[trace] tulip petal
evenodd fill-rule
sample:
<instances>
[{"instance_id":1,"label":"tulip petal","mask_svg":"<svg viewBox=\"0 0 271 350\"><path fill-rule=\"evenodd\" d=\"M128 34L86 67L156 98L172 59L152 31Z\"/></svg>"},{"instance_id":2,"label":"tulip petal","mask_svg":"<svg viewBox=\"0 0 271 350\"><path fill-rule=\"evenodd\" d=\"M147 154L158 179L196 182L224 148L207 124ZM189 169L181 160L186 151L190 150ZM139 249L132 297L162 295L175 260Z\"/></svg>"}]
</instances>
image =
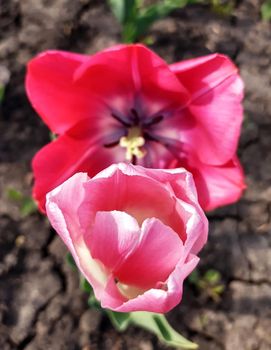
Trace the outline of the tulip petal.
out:
<instances>
[{"instance_id":1,"label":"tulip petal","mask_svg":"<svg viewBox=\"0 0 271 350\"><path fill-rule=\"evenodd\" d=\"M171 195L165 185L147 176L140 176L135 172L126 172L122 170L126 168L134 169L134 167L123 163L123 166L111 166L94 177L92 181L86 184L86 189L89 194L89 198L81 206L79 212L80 221L82 226L88 229L94 219L92 213L99 211L110 211L114 210L123 211L134 217L140 225L141 225L146 218L155 217L159 217L164 224L169 226L176 232L177 232L183 241L186 239L184 224L179 214L176 209L176 201Z\"/></svg>"},{"instance_id":2,"label":"tulip petal","mask_svg":"<svg viewBox=\"0 0 271 350\"><path fill-rule=\"evenodd\" d=\"M230 160L236 152L241 129L243 110L241 104L243 84L239 77L233 76L226 80L213 90L198 98L190 105L189 109L184 111L187 117L195 118L197 125L194 129L184 130L184 137L186 141L197 155L202 163L216 165L221 165Z\"/></svg>"},{"instance_id":3,"label":"tulip petal","mask_svg":"<svg viewBox=\"0 0 271 350\"><path fill-rule=\"evenodd\" d=\"M231 159L236 151L237 143L239 138L243 112L241 104L243 96L243 85L242 81L239 77L237 67L225 56L216 54L201 58L178 63L170 66L180 81L192 95L191 101L188 107L181 111L179 117L169 121L172 124L178 125L181 130L180 135L182 141L189 144L193 151L197 153L199 159L206 164L219 165L223 164ZM191 125L187 126L188 120Z\"/></svg>"},{"instance_id":4,"label":"tulip petal","mask_svg":"<svg viewBox=\"0 0 271 350\"><path fill-rule=\"evenodd\" d=\"M87 127L85 123L77 126L67 134L61 136L56 140L45 146L37 153L33 159L32 164L35 180L33 191L33 196L38 203L41 210L44 211L45 199L45 194L66 180L71 176L77 172L87 172L91 177L95 174L102 168L118 160L118 152L115 152L111 149L106 148L101 145L101 137L93 126ZM121 153L119 160L124 156ZM119 153L123 152L120 148Z\"/></svg>"},{"instance_id":5,"label":"tulip petal","mask_svg":"<svg viewBox=\"0 0 271 350\"><path fill-rule=\"evenodd\" d=\"M101 266L92 258L82 238L82 231L78 219L77 212L81 202L84 200L85 192L83 185L89 178L87 174L80 173L76 174L62 185L56 188L47 195L46 209L48 217L52 225L64 242L72 254L75 261L79 269L83 273L94 288L96 296L99 298L102 291L106 283L107 277ZM69 204L73 202L73 206Z\"/></svg>"},{"instance_id":6,"label":"tulip petal","mask_svg":"<svg viewBox=\"0 0 271 350\"><path fill-rule=\"evenodd\" d=\"M185 60L178 63L171 64L169 67L175 74L178 78L181 83L185 86L190 93L193 100L219 85L225 80L230 77L238 73L238 69L229 58L223 55L219 54L213 54L193 59Z\"/></svg>"},{"instance_id":7,"label":"tulip petal","mask_svg":"<svg viewBox=\"0 0 271 350\"><path fill-rule=\"evenodd\" d=\"M130 254L114 272L121 283L138 287L138 288L147 289L151 288L159 281L163 282L167 279L169 275L174 269L176 265L183 253L183 244L177 233L157 219L153 218L144 221L141 229L141 233L138 237L139 241L132 254Z\"/></svg>"},{"instance_id":8,"label":"tulip petal","mask_svg":"<svg viewBox=\"0 0 271 350\"><path fill-rule=\"evenodd\" d=\"M109 280L102 296L101 303L102 307L111 309L120 312L145 311L161 313L165 313L169 311L181 301L183 290L183 280L191 273L198 263L199 258L191 254L187 260L179 262L169 277L167 283L167 290L153 288L140 295L135 298L127 300L121 295L113 279Z\"/></svg>"},{"instance_id":9,"label":"tulip petal","mask_svg":"<svg viewBox=\"0 0 271 350\"><path fill-rule=\"evenodd\" d=\"M123 173L131 176L135 173L145 177L149 177L159 182L164 184L171 195L177 198L175 209L178 214L183 219L185 234L181 235L180 236L185 244L185 250L189 252L190 251L195 254L199 252L207 241L208 233L208 222L202 209L198 203L198 198L193 176L183 168L167 169L150 169L137 166L136 171L134 166L121 163L115 166L116 167L120 168ZM177 225L171 226L176 232L180 232ZM187 167L192 173L191 166L189 169L188 164L184 163L183 165ZM162 198L160 194L158 198Z\"/></svg>"},{"instance_id":10,"label":"tulip petal","mask_svg":"<svg viewBox=\"0 0 271 350\"><path fill-rule=\"evenodd\" d=\"M47 195L47 208L49 208L48 215L50 221L56 229L57 232L59 228L60 234L66 245L70 248L70 242L77 239L80 234L79 223L77 214L78 208L80 204L84 199L85 195L85 190L82 184L86 182L90 179L86 173L77 173L61 186L57 187ZM60 219L64 218L63 213L61 215L61 211L65 208L65 213L68 213L67 219L68 225L72 228L70 238L67 232L63 229L58 226L63 224ZM68 205L69 202L74 204L72 206ZM54 215L57 210L59 215Z\"/></svg>"},{"instance_id":11,"label":"tulip petal","mask_svg":"<svg viewBox=\"0 0 271 350\"><path fill-rule=\"evenodd\" d=\"M150 115L158 112L173 105L177 106L186 104L190 97L187 91L161 58L141 44L115 47L101 52L95 55L87 62L80 67L76 73L75 77L79 84L88 85L90 90L96 95L103 96L109 105L125 114L129 112L129 108L135 108L144 115ZM103 83L106 79L106 84Z\"/></svg>"},{"instance_id":12,"label":"tulip petal","mask_svg":"<svg viewBox=\"0 0 271 350\"><path fill-rule=\"evenodd\" d=\"M197 168L191 169L193 173L199 196L199 201L202 207L205 211L209 211L224 205L228 205L237 201L241 196L243 191L246 187L244 180L243 170L236 156L234 159L221 166L211 166L200 163L197 163Z\"/></svg>"},{"instance_id":13,"label":"tulip petal","mask_svg":"<svg viewBox=\"0 0 271 350\"><path fill-rule=\"evenodd\" d=\"M177 173L182 173L183 169L164 170L155 170L147 169L144 176L144 168L126 164L119 164L111 166L91 179L85 174L76 174L48 194L46 208L49 219L70 250L80 270L93 287L95 295L103 307L122 312L145 310L155 312L166 312L173 308L181 299L184 279L196 266L198 259L193 253L201 244L200 236L205 237L206 224L195 206L195 214L191 208L196 197L189 202L183 200L176 197L177 179ZM187 238L183 240L170 226L172 218L168 218L170 225L163 223L162 208L157 213L157 218L149 217L142 222L141 229L130 213L125 212L127 202L133 202L134 198L143 198L139 205L142 210L143 203L146 209L155 204L154 200L144 203L145 195L149 196L152 190L162 202L166 199L166 207L169 203L164 195L163 190L177 203L176 216L180 215L180 220L186 227ZM90 221L82 222L82 216L91 217ZM198 221L203 221L200 232ZM116 187L119 191L119 198L115 192ZM159 171L163 173L159 182ZM108 183L109 187L105 188L104 183ZM154 174L153 179L150 174L153 170ZM104 200L108 196L112 201ZM112 202L113 210L109 209ZM165 179L171 177L171 182ZM180 211L178 205L183 206ZM191 178L190 174L186 180Z\"/></svg>"},{"instance_id":14,"label":"tulip petal","mask_svg":"<svg viewBox=\"0 0 271 350\"><path fill-rule=\"evenodd\" d=\"M103 116L103 112L105 107L99 100L92 96L90 91L83 85L74 83L74 75L77 69L85 62L91 59L91 57L62 51L48 51L39 55L29 62L26 80L26 90L29 98L33 106L37 112L52 131L58 134L62 134L82 119L89 117L95 109L96 115Z\"/></svg>"},{"instance_id":15,"label":"tulip petal","mask_svg":"<svg viewBox=\"0 0 271 350\"><path fill-rule=\"evenodd\" d=\"M85 234L84 238L93 258L101 261L106 268L112 271L125 259L127 255L131 253L137 242L140 234L140 228L136 220L131 216L124 212L117 211L103 212L99 211L96 215L94 225L89 234Z\"/></svg>"}]
</instances>

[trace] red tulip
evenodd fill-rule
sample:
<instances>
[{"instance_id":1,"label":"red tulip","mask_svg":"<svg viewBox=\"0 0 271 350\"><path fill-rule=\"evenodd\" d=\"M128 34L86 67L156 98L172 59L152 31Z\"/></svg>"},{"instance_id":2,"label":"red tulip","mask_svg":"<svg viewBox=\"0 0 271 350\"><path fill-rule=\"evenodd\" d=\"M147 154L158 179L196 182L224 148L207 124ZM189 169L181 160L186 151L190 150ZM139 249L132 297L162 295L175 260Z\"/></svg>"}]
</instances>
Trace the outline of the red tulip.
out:
<instances>
[{"instance_id":1,"label":"red tulip","mask_svg":"<svg viewBox=\"0 0 271 350\"><path fill-rule=\"evenodd\" d=\"M88 56L58 51L47 51L29 62L26 82L26 88L31 103L43 120L58 137L38 152L33 161L35 182L33 194L40 207L44 211L45 194L77 172L87 172L91 177L110 164L125 160L145 167L166 168L184 166L194 174L200 202L206 211L238 200L245 186L241 167L236 157L236 152L242 120L242 109L243 85L235 65L225 56L216 54L169 65L147 48L139 44L117 46L92 56Z\"/></svg>"}]
</instances>

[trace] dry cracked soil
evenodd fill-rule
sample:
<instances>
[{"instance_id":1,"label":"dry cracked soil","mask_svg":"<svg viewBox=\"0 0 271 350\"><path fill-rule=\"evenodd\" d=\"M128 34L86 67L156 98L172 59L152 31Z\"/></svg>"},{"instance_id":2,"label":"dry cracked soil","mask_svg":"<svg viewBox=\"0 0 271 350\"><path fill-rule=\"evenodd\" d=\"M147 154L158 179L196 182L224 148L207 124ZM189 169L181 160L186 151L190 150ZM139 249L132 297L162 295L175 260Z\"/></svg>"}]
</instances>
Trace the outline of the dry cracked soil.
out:
<instances>
[{"instance_id":1,"label":"dry cracked soil","mask_svg":"<svg viewBox=\"0 0 271 350\"><path fill-rule=\"evenodd\" d=\"M65 262L66 249L43 216L37 213L22 218L17 204L7 197L7 188L13 188L29 195L31 191L31 158L49 139L48 130L31 108L27 100L24 89L25 66L29 59L39 52L51 48L61 49L90 54L120 41L120 28L104 2L96 0L0 0L0 80L10 73L10 79L1 109L0 128L0 342L0 350L22 349L27 350L103 350L137 349L141 350L166 349L154 336L135 327L120 335L113 329L108 320L95 311L87 308L87 297L79 288L78 276ZM152 48L166 60L172 62L213 52L219 52L229 55L239 67L246 86L245 106L245 116L239 149L239 153L246 175L247 189L243 197L238 203L210 213L210 236L208 244L202 253L199 269L201 273L211 268L220 271L225 290L217 301L210 298L202 291L187 281L182 303L168 314L168 319L176 329L199 344L201 350L271 350L271 127L271 25L260 20L259 10L262 2L255 0L237 1L235 8L230 16L223 17L203 5L191 6L174 12L167 18L156 23L151 31L154 41Z\"/></svg>"}]
</instances>

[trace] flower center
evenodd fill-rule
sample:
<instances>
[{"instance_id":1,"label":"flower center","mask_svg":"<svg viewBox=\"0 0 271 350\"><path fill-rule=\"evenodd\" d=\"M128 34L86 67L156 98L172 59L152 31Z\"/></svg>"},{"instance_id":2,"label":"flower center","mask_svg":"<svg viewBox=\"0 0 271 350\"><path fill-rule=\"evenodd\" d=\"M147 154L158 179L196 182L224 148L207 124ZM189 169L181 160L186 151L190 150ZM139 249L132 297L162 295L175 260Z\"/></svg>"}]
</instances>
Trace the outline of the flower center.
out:
<instances>
[{"instance_id":1,"label":"flower center","mask_svg":"<svg viewBox=\"0 0 271 350\"><path fill-rule=\"evenodd\" d=\"M160 112L149 116L145 116L135 108L131 108L126 115L117 111L111 112L111 117L119 123L117 128L110 134L105 137L103 147L110 148L117 146L126 149L125 159L137 165L137 160L145 157L150 148L150 145L154 142L159 143L169 150L170 150L168 139L156 134L158 125L164 120L164 116Z\"/></svg>"},{"instance_id":2,"label":"flower center","mask_svg":"<svg viewBox=\"0 0 271 350\"><path fill-rule=\"evenodd\" d=\"M145 156L146 152L142 147L145 143L145 139L142 135L141 130L139 127L135 126L128 129L128 133L127 136L125 136L121 137L119 143L120 147L126 148L126 160L131 161L136 157L137 158L142 158Z\"/></svg>"},{"instance_id":3,"label":"flower center","mask_svg":"<svg viewBox=\"0 0 271 350\"><path fill-rule=\"evenodd\" d=\"M133 299L142 294L147 290L144 290L144 289L133 286L132 286L119 282L118 279L115 279L115 282L118 289L123 296L128 299Z\"/></svg>"}]
</instances>

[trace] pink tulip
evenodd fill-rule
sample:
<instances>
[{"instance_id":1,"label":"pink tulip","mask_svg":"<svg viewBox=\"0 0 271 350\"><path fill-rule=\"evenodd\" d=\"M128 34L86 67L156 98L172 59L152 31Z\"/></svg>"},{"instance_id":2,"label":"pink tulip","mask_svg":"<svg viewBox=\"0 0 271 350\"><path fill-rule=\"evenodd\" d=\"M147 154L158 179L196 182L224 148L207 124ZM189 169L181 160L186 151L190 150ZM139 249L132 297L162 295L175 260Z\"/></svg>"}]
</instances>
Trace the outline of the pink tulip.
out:
<instances>
[{"instance_id":1,"label":"pink tulip","mask_svg":"<svg viewBox=\"0 0 271 350\"><path fill-rule=\"evenodd\" d=\"M197 255L207 240L208 221L198 203L192 175L183 169L167 170L150 169L121 163L111 166L90 179L86 173L77 173L47 195L46 209L49 220L72 254L79 269L93 287L96 298L101 302L102 307L122 312L137 311L167 312L179 303L182 297L183 281L199 262Z\"/></svg>"},{"instance_id":2,"label":"pink tulip","mask_svg":"<svg viewBox=\"0 0 271 350\"><path fill-rule=\"evenodd\" d=\"M33 106L47 125L59 137L39 151L33 161L35 181L33 195L40 207L44 211L45 194L77 172L87 172L91 177L111 164L122 161L127 161L147 167L158 168L186 167L193 173L201 204L206 211L238 200L244 188L243 172L236 156L236 151L242 120L242 109L243 85L235 65L226 56L215 54L168 65L154 53L142 45L122 45L88 56L58 51L47 51L30 61L26 80L26 89Z\"/></svg>"}]
</instances>

